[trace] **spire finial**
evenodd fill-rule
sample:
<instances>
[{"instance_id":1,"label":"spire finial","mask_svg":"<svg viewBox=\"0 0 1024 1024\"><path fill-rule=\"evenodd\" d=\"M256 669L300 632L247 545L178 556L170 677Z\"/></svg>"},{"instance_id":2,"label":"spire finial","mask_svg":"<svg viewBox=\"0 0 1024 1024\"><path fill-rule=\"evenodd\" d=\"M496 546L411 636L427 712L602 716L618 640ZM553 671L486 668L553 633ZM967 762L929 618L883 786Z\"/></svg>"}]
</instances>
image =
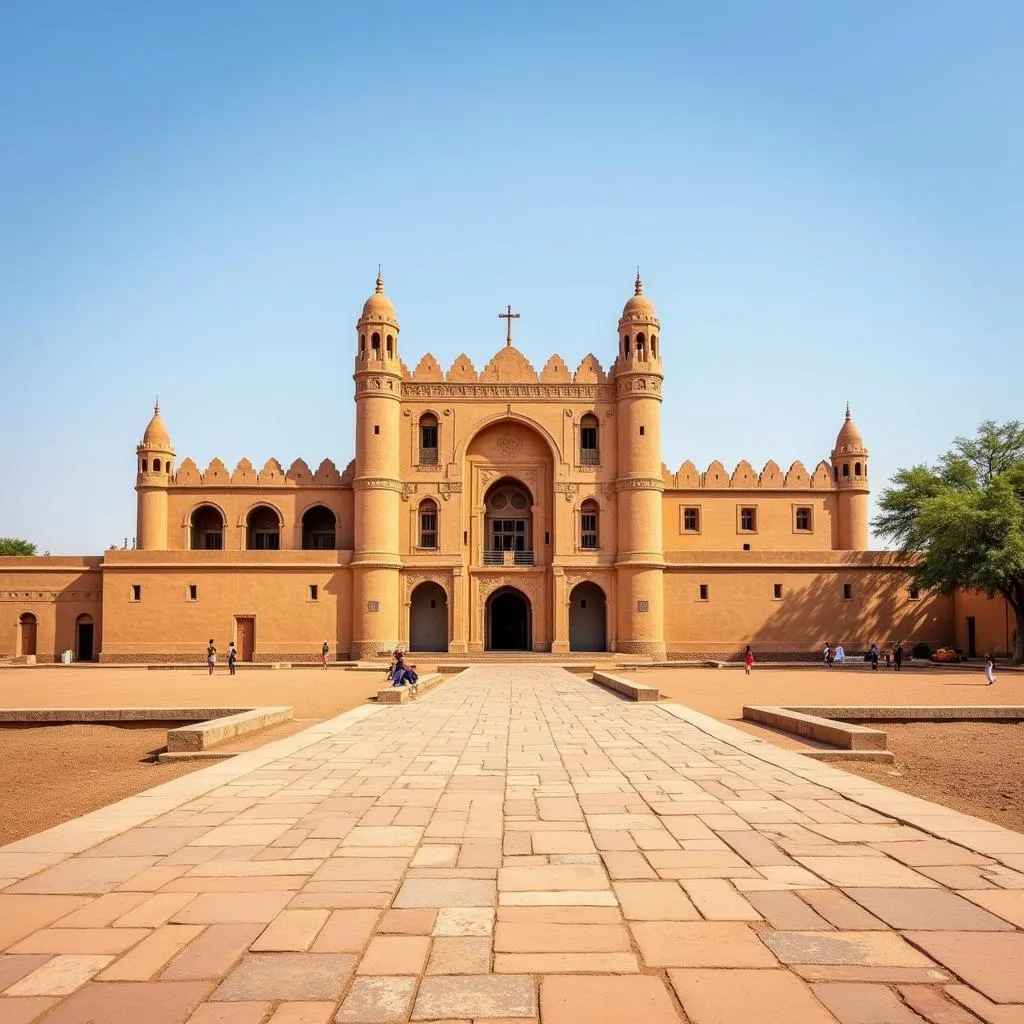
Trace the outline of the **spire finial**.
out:
<instances>
[{"instance_id":1,"label":"spire finial","mask_svg":"<svg viewBox=\"0 0 1024 1024\"><path fill-rule=\"evenodd\" d=\"M383 294L383 282L381 269L381 265L378 263L378 274L376 279L375 294Z\"/></svg>"},{"instance_id":2,"label":"spire finial","mask_svg":"<svg viewBox=\"0 0 1024 1024\"><path fill-rule=\"evenodd\" d=\"M851 417L850 406L849 401L846 402L845 420L850 422Z\"/></svg>"},{"instance_id":3,"label":"spire finial","mask_svg":"<svg viewBox=\"0 0 1024 1024\"><path fill-rule=\"evenodd\" d=\"M154 415L159 415L159 397L160 396L156 395L154 409Z\"/></svg>"},{"instance_id":4,"label":"spire finial","mask_svg":"<svg viewBox=\"0 0 1024 1024\"><path fill-rule=\"evenodd\" d=\"M640 274L640 269L638 264L637 269L635 284L635 295L639 296L643 294L643 286Z\"/></svg>"}]
</instances>

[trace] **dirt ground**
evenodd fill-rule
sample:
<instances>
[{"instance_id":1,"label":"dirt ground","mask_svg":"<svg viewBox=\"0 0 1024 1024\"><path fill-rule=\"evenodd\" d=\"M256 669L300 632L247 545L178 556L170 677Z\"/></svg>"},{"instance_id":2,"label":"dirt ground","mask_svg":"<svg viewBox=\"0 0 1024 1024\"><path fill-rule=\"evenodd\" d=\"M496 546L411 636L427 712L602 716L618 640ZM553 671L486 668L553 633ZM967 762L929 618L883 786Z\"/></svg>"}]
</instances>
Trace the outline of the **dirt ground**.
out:
<instances>
[{"instance_id":1,"label":"dirt ground","mask_svg":"<svg viewBox=\"0 0 1024 1024\"><path fill-rule=\"evenodd\" d=\"M239 670L235 677L219 672L211 678L204 669L151 672L145 669L58 668L0 670L0 707L118 707L291 705L296 720L225 744L216 749L226 752L248 750L292 734L369 701L383 684L383 673L302 670ZM166 747L166 729L144 725L131 727L98 725L0 726L0 845L35 833L208 765L206 760L163 765L144 762L146 757Z\"/></svg>"},{"instance_id":2,"label":"dirt ground","mask_svg":"<svg viewBox=\"0 0 1024 1024\"><path fill-rule=\"evenodd\" d=\"M862 762L834 762L837 767L899 790L990 821L1024 833L1024 763L1020 760L1024 745L1024 723L949 722L945 723L915 723L879 723L877 727L886 730L889 748L897 758L894 764L874 764Z\"/></svg>"}]
</instances>

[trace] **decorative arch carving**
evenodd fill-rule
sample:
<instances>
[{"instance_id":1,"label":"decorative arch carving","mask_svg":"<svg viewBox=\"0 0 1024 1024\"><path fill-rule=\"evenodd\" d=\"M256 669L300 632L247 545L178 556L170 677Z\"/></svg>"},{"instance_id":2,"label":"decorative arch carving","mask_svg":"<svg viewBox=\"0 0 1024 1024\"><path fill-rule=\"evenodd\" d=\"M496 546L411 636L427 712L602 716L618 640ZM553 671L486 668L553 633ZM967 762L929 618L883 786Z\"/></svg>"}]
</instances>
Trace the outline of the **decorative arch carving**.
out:
<instances>
[{"instance_id":1,"label":"decorative arch carving","mask_svg":"<svg viewBox=\"0 0 1024 1024\"><path fill-rule=\"evenodd\" d=\"M538 582L536 576L514 575L502 575L498 576L480 576L477 581L478 587L478 594L481 602L485 601L493 592L506 586L521 592L532 600L536 599L538 588Z\"/></svg>"},{"instance_id":2,"label":"decorative arch carving","mask_svg":"<svg viewBox=\"0 0 1024 1024\"><path fill-rule=\"evenodd\" d=\"M504 420L518 423L534 431L547 442L553 459L556 464L562 461L558 444L548 429L542 424L513 410L510 405L506 412L494 414L478 423L473 432L459 442L455 455L455 461L460 464L465 460L469 446L475 438L489 427Z\"/></svg>"},{"instance_id":3,"label":"decorative arch carving","mask_svg":"<svg viewBox=\"0 0 1024 1024\"><path fill-rule=\"evenodd\" d=\"M278 518L279 527L284 530L285 518L280 508L270 501L261 498L252 502L239 516L236 525L243 528L247 526L249 518L254 510L261 507L266 507L275 513Z\"/></svg>"},{"instance_id":4,"label":"decorative arch carving","mask_svg":"<svg viewBox=\"0 0 1024 1024\"><path fill-rule=\"evenodd\" d=\"M190 506L185 512L181 522L182 527L186 528L190 528L192 524L192 519L196 511L202 507L209 507L215 510L220 516L223 524L223 528L227 528L229 522L223 507L219 504L208 499L202 498Z\"/></svg>"},{"instance_id":5,"label":"decorative arch carving","mask_svg":"<svg viewBox=\"0 0 1024 1024\"><path fill-rule=\"evenodd\" d=\"M408 573L404 575L405 583L406 602L410 601L415 588L424 583L433 583L441 587L445 594L448 601L451 602L451 582L449 574L427 573Z\"/></svg>"}]
</instances>

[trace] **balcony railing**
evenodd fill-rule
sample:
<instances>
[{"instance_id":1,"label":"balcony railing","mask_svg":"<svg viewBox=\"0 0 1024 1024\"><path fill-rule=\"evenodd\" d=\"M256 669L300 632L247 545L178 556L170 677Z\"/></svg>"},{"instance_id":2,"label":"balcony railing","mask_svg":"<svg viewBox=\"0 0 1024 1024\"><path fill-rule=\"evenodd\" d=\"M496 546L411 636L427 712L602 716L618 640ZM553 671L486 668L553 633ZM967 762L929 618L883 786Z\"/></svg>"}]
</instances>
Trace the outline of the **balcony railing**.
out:
<instances>
[{"instance_id":1,"label":"balcony railing","mask_svg":"<svg viewBox=\"0 0 1024 1024\"><path fill-rule=\"evenodd\" d=\"M600 464L600 457L598 449L584 448L580 448L580 465L596 466Z\"/></svg>"},{"instance_id":2,"label":"balcony railing","mask_svg":"<svg viewBox=\"0 0 1024 1024\"><path fill-rule=\"evenodd\" d=\"M483 555L483 565L516 566L534 566L534 553L530 551L500 551L484 550Z\"/></svg>"},{"instance_id":3,"label":"balcony railing","mask_svg":"<svg viewBox=\"0 0 1024 1024\"><path fill-rule=\"evenodd\" d=\"M438 465L438 449L435 447L430 448L422 446L419 450L419 465Z\"/></svg>"}]
</instances>

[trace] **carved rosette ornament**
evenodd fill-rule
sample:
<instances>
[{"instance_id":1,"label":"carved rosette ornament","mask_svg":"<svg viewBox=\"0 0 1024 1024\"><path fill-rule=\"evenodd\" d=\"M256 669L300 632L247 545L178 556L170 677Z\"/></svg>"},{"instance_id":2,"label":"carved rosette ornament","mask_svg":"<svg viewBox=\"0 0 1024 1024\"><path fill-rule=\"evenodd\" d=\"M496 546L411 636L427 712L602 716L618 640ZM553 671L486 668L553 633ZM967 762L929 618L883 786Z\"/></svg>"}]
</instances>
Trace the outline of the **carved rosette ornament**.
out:
<instances>
[{"instance_id":1,"label":"carved rosette ornament","mask_svg":"<svg viewBox=\"0 0 1024 1024\"><path fill-rule=\"evenodd\" d=\"M504 436L497 439L496 446L500 454L506 458L514 458L519 452L522 446L522 441L518 438L510 436Z\"/></svg>"}]
</instances>

